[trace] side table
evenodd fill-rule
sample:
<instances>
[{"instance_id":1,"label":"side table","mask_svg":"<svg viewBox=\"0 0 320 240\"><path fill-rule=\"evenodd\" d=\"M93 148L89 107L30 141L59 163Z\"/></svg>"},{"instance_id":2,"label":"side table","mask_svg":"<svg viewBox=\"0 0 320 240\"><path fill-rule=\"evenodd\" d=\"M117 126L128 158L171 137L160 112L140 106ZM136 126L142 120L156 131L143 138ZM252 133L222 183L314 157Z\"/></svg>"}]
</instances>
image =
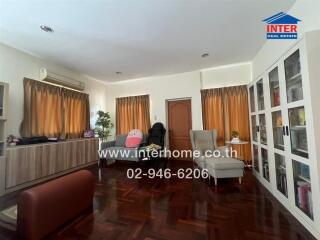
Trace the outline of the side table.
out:
<instances>
[{"instance_id":1,"label":"side table","mask_svg":"<svg viewBox=\"0 0 320 240\"><path fill-rule=\"evenodd\" d=\"M240 145L240 147L244 145L249 144L249 142L247 141L241 141L241 140L238 142L226 141L226 143L225 141L226 145L230 146L235 145ZM242 156L237 156L237 158L245 163L245 166L250 168L251 167L253 166L250 164L248 164L248 162L244 160Z\"/></svg>"}]
</instances>

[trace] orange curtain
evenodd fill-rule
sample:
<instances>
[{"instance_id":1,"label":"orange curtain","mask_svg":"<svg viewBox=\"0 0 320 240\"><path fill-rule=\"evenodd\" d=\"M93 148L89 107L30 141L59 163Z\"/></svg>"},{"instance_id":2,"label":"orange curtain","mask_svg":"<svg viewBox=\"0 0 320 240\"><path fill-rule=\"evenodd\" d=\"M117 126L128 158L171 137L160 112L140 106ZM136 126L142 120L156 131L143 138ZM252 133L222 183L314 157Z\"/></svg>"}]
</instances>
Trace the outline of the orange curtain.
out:
<instances>
[{"instance_id":1,"label":"orange curtain","mask_svg":"<svg viewBox=\"0 0 320 240\"><path fill-rule=\"evenodd\" d=\"M218 134L217 138L217 142L218 146L220 146L224 145L225 141L225 133L224 122L223 93L223 89L219 88L220 89L213 89L201 90L202 110L203 126L205 130L208 130L217 129Z\"/></svg>"},{"instance_id":2,"label":"orange curtain","mask_svg":"<svg viewBox=\"0 0 320 240\"><path fill-rule=\"evenodd\" d=\"M64 89L60 87L25 78L24 81L24 117L20 129L21 136L25 137L42 136L53 137L70 138L81 137L84 131L89 128L89 99L87 94L81 93L75 91Z\"/></svg>"},{"instance_id":3,"label":"orange curtain","mask_svg":"<svg viewBox=\"0 0 320 240\"><path fill-rule=\"evenodd\" d=\"M87 94L82 93L65 89L62 90L64 102L63 100L64 106L63 110L64 116L64 133L66 138L78 138L83 136L84 131L88 130L90 126L89 125L90 120L89 105L89 99Z\"/></svg>"},{"instance_id":4,"label":"orange curtain","mask_svg":"<svg viewBox=\"0 0 320 240\"><path fill-rule=\"evenodd\" d=\"M236 86L235 87L231 87L201 90L202 105L203 125L205 130L217 129L218 135L217 144L220 146L225 145L225 141L231 140L231 132L235 131L239 132L240 139L244 141L250 141L249 116L247 86ZM238 156L247 161L251 161L251 151L250 144L239 146L233 144L233 149L237 150Z\"/></svg>"},{"instance_id":5,"label":"orange curtain","mask_svg":"<svg viewBox=\"0 0 320 240\"><path fill-rule=\"evenodd\" d=\"M130 130L135 129L140 129L142 132L147 133L150 126L149 95L144 95L140 96L134 96L119 98L116 99L116 134L127 134Z\"/></svg>"},{"instance_id":6,"label":"orange curtain","mask_svg":"<svg viewBox=\"0 0 320 240\"><path fill-rule=\"evenodd\" d=\"M225 120L225 140L231 140L231 132L235 131L239 132L240 140L250 142L250 129L249 120L248 97L247 86L237 86L233 87L224 88L224 98ZM233 147L237 152L239 157L247 161L251 161L251 149L250 144L240 146L238 145L233 145Z\"/></svg>"}]
</instances>

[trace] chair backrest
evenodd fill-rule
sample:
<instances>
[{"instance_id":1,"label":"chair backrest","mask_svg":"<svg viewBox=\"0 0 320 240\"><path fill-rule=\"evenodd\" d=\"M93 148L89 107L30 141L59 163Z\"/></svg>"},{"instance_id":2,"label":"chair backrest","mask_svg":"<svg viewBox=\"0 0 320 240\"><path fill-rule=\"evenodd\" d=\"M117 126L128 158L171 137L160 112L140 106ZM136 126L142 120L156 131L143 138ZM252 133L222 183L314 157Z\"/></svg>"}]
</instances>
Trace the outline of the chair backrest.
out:
<instances>
[{"instance_id":1,"label":"chair backrest","mask_svg":"<svg viewBox=\"0 0 320 240\"><path fill-rule=\"evenodd\" d=\"M215 129L211 130L190 130L190 138L193 152L195 150L197 150L203 151L207 150L218 147L217 146L217 130ZM207 143L205 144L200 144L202 143ZM203 149L203 148L207 148L208 149Z\"/></svg>"},{"instance_id":2,"label":"chair backrest","mask_svg":"<svg viewBox=\"0 0 320 240\"><path fill-rule=\"evenodd\" d=\"M166 130L161 122L157 122L149 129L148 134L149 132L148 139L148 144L155 144L160 145L163 149L164 145L164 139L166 132Z\"/></svg>"}]
</instances>

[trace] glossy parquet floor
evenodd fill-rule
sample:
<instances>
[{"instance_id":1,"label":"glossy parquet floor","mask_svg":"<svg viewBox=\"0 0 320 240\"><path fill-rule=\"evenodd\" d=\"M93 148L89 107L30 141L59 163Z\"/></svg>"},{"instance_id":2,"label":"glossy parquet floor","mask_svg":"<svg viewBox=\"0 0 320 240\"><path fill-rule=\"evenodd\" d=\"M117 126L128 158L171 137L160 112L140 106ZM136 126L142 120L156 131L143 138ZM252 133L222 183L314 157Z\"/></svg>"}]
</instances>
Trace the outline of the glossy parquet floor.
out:
<instances>
[{"instance_id":1,"label":"glossy parquet floor","mask_svg":"<svg viewBox=\"0 0 320 240\"><path fill-rule=\"evenodd\" d=\"M203 180L182 180L174 178L167 180L153 179L129 180L126 176L126 168L136 166L135 162L130 164L119 162L103 169L101 183L97 179L94 203L94 210L92 214L82 216L50 237L50 239L139 239L170 239L174 240L181 239L195 239L238 240L245 239L252 240L261 239L272 240L276 239L295 240L314 239L301 224L254 179L249 169L247 171L242 185L239 185L236 179L221 180L218 187L210 186ZM175 161L169 162L168 167L175 169L179 167L191 167L191 162ZM0 239L15 239L14 234L0 227ZM0 207L13 203L16 197L13 195L0 200ZM97 176L97 169L92 170Z\"/></svg>"}]
</instances>

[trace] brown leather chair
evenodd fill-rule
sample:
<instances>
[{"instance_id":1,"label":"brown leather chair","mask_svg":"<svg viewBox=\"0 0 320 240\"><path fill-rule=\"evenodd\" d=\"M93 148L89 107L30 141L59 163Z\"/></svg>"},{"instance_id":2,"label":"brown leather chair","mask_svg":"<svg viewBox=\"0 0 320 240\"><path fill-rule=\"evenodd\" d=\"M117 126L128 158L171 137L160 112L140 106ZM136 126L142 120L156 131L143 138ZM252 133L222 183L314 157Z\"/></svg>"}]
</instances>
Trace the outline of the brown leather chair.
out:
<instances>
[{"instance_id":1,"label":"brown leather chair","mask_svg":"<svg viewBox=\"0 0 320 240\"><path fill-rule=\"evenodd\" d=\"M92 209L95 179L91 172L86 170L83 170L64 176L24 191L19 195L18 204L17 230L20 237L24 239L29 239L34 240L41 239L56 230L65 223L73 219L85 211L91 208Z\"/></svg>"}]
</instances>

